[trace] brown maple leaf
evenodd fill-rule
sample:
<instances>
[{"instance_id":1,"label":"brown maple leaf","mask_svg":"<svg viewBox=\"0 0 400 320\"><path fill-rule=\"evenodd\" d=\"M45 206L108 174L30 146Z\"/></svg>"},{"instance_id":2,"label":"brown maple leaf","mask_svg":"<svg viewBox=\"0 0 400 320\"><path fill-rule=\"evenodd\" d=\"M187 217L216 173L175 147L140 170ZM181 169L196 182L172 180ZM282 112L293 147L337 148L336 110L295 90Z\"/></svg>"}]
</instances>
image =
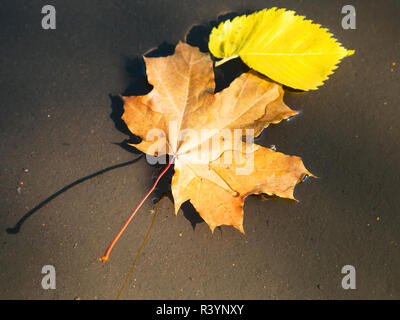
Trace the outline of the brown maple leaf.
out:
<instances>
[{"instance_id":1,"label":"brown maple leaf","mask_svg":"<svg viewBox=\"0 0 400 320\"><path fill-rule=\"evenodd\" d=\"M142 138L142 142L133 146L145 153L155 157L168 154L174 157L175 172L171 183L176 215L184 201L189 200L200 215L213 231L216 226L230 225L243 232L243 211L244 199L251 194L265 194L294 199L293 192L295 185L307 175L312 175L304 166L302 160L296 156L289 156L255 144L251 141L246 143L241 142L247 131L254 130L254 136L258 136L270 123L277 123L296 114L283 101L284 91L280 85L269 81L253 72L244 73L234 80L229 87L219 93L214 93L215 89L213 66L210 56L187 44L179 43L173 56L157 58L144 58L148 80L153 86L152 92L144 96L123 97L124 105L123 119L132 133ZM240 129L240 142L233 143L231 138Z\"/></svg>"}]
</instances>

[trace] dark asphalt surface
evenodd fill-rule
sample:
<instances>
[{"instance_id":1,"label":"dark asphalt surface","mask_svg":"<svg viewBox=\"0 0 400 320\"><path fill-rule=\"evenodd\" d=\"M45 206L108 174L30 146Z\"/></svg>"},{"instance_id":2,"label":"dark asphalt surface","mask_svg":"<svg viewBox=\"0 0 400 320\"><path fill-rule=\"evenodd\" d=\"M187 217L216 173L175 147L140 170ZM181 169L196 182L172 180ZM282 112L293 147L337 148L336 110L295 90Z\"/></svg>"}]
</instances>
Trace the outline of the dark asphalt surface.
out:
<instances>
[{"instance_id":1,"label":"dark asphalt surface","mask_svg":"<svg viewBox=\"0 0 400 320\"><path fill-rule=\"evenodd\" d=\"M151 222L154 205L150 200L146 202L112 252L109 262L101 264L98 260L119 228L150 187L160 169L152 167L143 158L129 165L111 168L141 156L117 144L129 138L119 121L120 109L116 95L140 89L140 70L137 57L161 45L175 45L192 30L190 41L200 43L208 24L224 14L249 12L274 6L291 9L329 28L346 48L357 50L355 55L345 59L330 80L320 90L304 93L288 93L284 101L302 114L293 120L267 129L258 143L265 146L276 145L278 151L301 156L308 169L319 177L301 184L295 189L299 204L281 200L271 202L249 197L245 204L245 238L233 228L223 226L212 234L204 222L191 225L197 220L193 214L174 216L173 204L168 197L163 198L155 225L122 299L400 299L399 199L400 195L399 26L400 1L350 1L357 11L357 30L344 30L341 26L341 8L349 1L160 1L56 1L50 1L57 11L57 30L41 29L41 9L48 1L0 0L0 136L0 299L114 299L118 292ZM357 290L343 290L341 268L349 263L357 269ZM54 265L57 273L57 290L43 290L41 269L45 265ZM6 233L28 214L16 234ZM167 177L163 182L165 190L169 182Z\"/></svg>"}]
</instances>

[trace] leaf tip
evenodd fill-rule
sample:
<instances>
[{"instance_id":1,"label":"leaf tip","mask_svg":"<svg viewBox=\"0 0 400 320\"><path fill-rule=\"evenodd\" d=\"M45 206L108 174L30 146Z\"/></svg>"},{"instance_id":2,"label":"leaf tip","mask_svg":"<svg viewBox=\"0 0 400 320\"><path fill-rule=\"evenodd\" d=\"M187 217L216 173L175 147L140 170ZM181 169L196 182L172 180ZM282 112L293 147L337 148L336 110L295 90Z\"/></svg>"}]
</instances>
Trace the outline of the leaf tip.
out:
<instances>
[{"instance_id":1,"label":"leaf tip","mask_svg":"<svg viewBox=\"0 0 400 320\"><path fill-rule=\"evenodd\" d=\"M209 224L209 226L211 230L212 234L213 234L216 227L216 225L214 224Z\"/></svg>"},{"instance_id":2,"label":"leaf tip","mask_svg":"<svg viewBox=\"0 0 400 320\"><path fill-rule=\"evenodd\" d=\"M347 55L345 56L350 56L354 54L355 52L355 50L347 50Z\"/></svg>"},{"instance_id":3,"label":"leaf tip","mask_svg":"<svg viewBox=\"0 0 400 320\"><path fill-rule=\"evenodd\" d=\"M175 208L174 213L175 211L175 216L177 216L180 208L180 204L179 207L175 206Z\"/></svg>"},{"instance_id":4,"label":"leaf tip","mask_svg":"<svg viewBox=\"0 0 400 320\"><path fill-rule=\"evenodd\" d=\"M234 227L240 231L243 236L245 236L245 232L243 226L243 224L238 225L234 226Z\"/></svg>"},{"instance_id":5,"label":"leaf tip","mask_svg":"<svg viewBox=\"0 0 400 320\"><path fill-rule=\"evenodd\" d=\"M319 177L309 172L308 173L307 171L306 176L308 176L312 178L319 179Z\"/></svg>"}]
</instances>

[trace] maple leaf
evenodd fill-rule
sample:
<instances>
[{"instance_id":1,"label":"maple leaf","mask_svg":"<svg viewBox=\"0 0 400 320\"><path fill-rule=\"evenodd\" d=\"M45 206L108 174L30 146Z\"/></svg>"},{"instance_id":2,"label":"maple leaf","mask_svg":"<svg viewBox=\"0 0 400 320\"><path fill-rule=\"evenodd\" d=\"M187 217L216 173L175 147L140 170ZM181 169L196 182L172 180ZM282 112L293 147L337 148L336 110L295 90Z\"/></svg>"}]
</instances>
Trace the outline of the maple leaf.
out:
<instances>
[{"instance_id":1,"label":"maple leaf","mask_svg":"<svg viewBox=\"0 0 400 320\"><path fill-rule=\"evenodd\" d=\"M248 66L278 82L293 88L304 90L317 89L333 72L342 58L353 54L354 50L346 50L333 36L327 29L315 24L310 20L305 20L303 16L296 15L294 11L287 11L283 9L272 8L259 11L252 14L240 16L222 23L212 30L209 41L210 52L217 58L224 58L220 63L239 56Z\"/></svg>"},{"instance_id":2,"label":"maple leaf","mask_svg":"<svg viewBox=\"0 0 400 320\"><path fill-rule=\"evenodd\" d=\"M212 60L208 54L202 53L196 48L180 42L172 56L157 58L144 57L148 80L153 86L152 92L144 96L122 97L124 104L123 119L132 133L142 138L141 143L133 145L138 149L152 156L170 155L174 157L175 170L171 185L176 214L184 202L189 200L200 215L213 231L215 227L222 225L230 225L243 232L243 210L244 200L248 195L264 193L294 199L293 192L295 185L307 175L312 175L304 166L300 157L286 155L250 142L244 143L241 136L239 143L227 143L230 134L234 135L239 130L244 137L246 130L254 130L254 135L258 136L265 127L272 123L277 123L296 114L283 101L283 91L281 85L268 81L253 72L245 73L237 78L223 91L216 93ZM205 149L210 152L198 152ZM212 144L211 150L206 147Z\"/></svg>"}]
</instances>

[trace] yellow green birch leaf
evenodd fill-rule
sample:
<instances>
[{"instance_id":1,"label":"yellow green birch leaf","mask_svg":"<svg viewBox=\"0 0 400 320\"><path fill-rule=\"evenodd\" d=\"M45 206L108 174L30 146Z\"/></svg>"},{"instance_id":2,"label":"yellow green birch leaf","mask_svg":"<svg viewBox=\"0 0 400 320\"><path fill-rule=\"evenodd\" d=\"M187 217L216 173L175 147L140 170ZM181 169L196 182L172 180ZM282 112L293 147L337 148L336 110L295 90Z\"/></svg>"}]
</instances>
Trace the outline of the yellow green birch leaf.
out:
<instances>
[{"instance_id":1,"label":"yellow green birch leaf","mask_svg":"<svg viewBox=\"0 0 400 320\"><path fill-rule=\"evenodd\" d=\"M264 10L248 15L240 16L222 23L212 30L209 41L209 49L213 56L223 59L219 63L238 57L251 68L280 83L296 89L306 90L317 89L333 73L341 59L354 53L354 51L345 49L326 28L322 28L319 24L315 24L310 20L305 20L305 17L296 15L294 11L289 11L282 9L273 8Z\"/></svg>"}]
</instances>

